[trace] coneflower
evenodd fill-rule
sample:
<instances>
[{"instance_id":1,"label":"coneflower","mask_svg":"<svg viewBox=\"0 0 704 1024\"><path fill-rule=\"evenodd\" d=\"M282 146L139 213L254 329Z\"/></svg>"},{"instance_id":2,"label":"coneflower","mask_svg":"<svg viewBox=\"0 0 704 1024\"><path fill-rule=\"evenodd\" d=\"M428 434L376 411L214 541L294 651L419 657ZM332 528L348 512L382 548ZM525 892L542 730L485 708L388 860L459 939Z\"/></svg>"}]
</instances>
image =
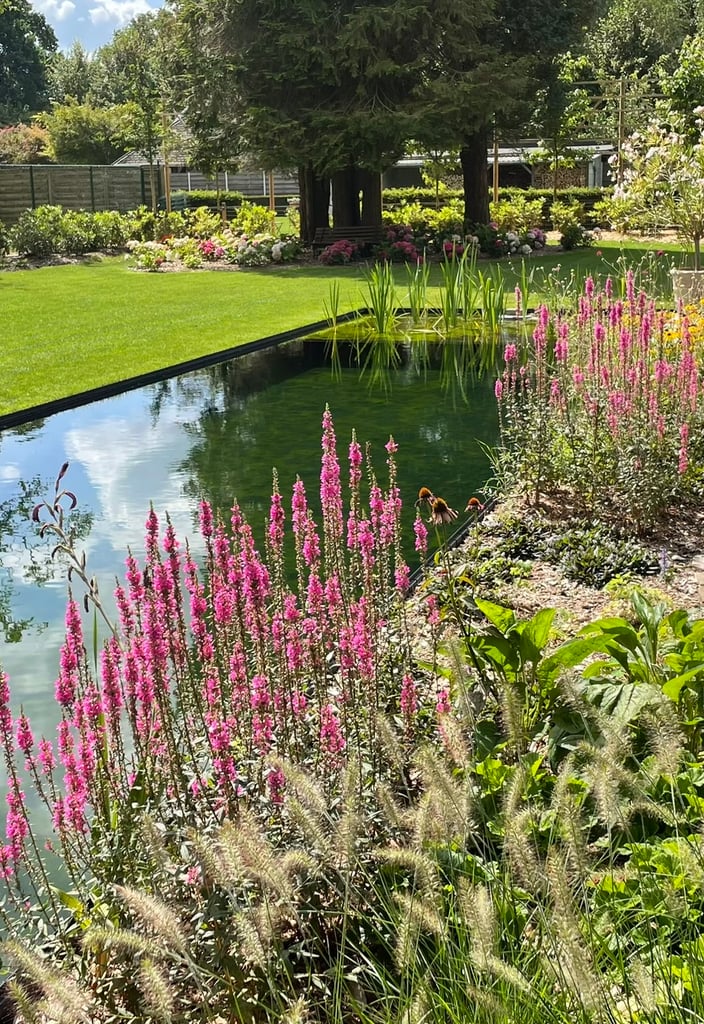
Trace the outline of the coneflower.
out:
<instances>
[{"instance_id":1,"label":"coneflower","mask_svg":"<svg viewBox=\"0 0 704 1024\"><path fill-rule=\"evenodd\" d=\"M440 497L433 497L431 504L431 520L434 525L448 524L457 518L457 512L450 508L445 500Z\"/></svg>"},{"instance_id":2,"label":"coneflower","mask_svg":"<svg viewBox=\"0 0 704 1024\"><path fill-rule=\"evenodd\" d=\"M431 490L423 485L418 492L418 497L415 503L416 507L426 504L431 505L434 500L434 496Z\"/></svg>"},{"instance_id":3,"label":"coneflower","mask_svg":"<svg viewBox=\"0 0 704 1024\"><path fill-rule=\"evenodd\" d=\"M484 510L485 506L476 496L472 496L468 501L464 512L471 512L478 513Z\"/></svg>"}]
</instances>

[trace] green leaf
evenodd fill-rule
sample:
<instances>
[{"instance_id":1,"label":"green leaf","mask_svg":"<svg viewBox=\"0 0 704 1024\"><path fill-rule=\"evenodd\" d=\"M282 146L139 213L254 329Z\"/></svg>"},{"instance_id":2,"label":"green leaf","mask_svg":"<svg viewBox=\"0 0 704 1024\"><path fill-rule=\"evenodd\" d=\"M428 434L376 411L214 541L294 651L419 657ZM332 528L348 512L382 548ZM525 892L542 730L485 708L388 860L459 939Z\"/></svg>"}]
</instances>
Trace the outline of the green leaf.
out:
<instances>
[{"instance_id":1,"label":"green leaf","mask_svg":"<svg viewBox=\"0 0 704 1024\"><path fill-rule=\"evenodd\" d=\"M541 682L548 683L552 682L564 671L576 667L586 660L591 654L598 652L605 652L605 637L601 635L594 636L580 636L562 645L541 663L538 674Z\"/></svg>"},{"instance_id":2,"label":"green leaf","mask_svg":"<svg viewBox=\"0 0 704 1024\"><path fill-rule=\"evenodd\" d=\"M663 685L662 690L663 694L672 700L678 701L682 690L687 684L692 679L701 673L704 669L704 662L687 671L670 679Z\"/></svg>"},{"instance_id":3,"label":"green leaf","mask_svg":"<svg viewBox=\"0 0 704 1024\"><path fill-rule=\"evenodd\" d=\"M514 612L504 607L483 599L475 598L475 602L476 606L495 627L505 634L516 622L516 617Z\"/></svg>"},{"instance_id":4,"label":"green leaf","mask_svg":"<svg viewBox=\"0 0 704 1024\"><path fill-rule=\"evenodd\" d=\"M547 642L556 612L554 608L545 608L540 610L525 624L524 635L528 637L541 653Z\"/></svg>"}]
</instances>

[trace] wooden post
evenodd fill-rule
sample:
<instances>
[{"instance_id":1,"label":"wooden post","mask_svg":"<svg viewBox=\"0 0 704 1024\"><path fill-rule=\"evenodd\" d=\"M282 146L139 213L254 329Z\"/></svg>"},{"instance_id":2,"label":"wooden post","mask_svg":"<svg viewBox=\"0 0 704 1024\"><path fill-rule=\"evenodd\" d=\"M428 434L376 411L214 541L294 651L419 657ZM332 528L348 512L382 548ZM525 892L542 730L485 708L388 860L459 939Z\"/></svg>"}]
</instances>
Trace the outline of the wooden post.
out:
<instances>
[{"instance_id":1,"label":"wooden post","mask_svg":"<svg viewBox=\"0 0 704 1024\"><path fill-rule=\"evenodd\" d=\"M274 173L272 169L267 172L267 187L269 202L269 210L275 212L275 201L274 178Z\"/></svg>"},{"instance_id":2,"label":"wooden post","mask_svg":"<svg viewBox=\"0 0 704 1024\"><path fill-rule=\"evenodd\" d=\"M163 173L164 183L165 209L167 213L171 213L171 200L170 191L171 191L169 155L167 141L167 130L168 128L166 111L162 100L162 152L164 175Z\"/></svg>"},{"instance_id":3,"label":"wooden post","mask_svg":"<svg viewBox=\"0 0 704 1024\"><path fill-rule=\"evenodd\" d=\"M497 204L499 197L499 150L497 130L496 131L496 123L494 126L493 153L493 202Z\"/></svg>"},{"instance_id":4,"label":"wooden post","mask_svg":"<svg viewBox=\"0 0 704 1024\"><path fill-rule=\"evenodd\" d=\"M617 165L617 184L621 185L623 169L623 160L622 151L625 135L625 79L622 77L619 82L618 115Z\"/></svg>"}]
</instances>

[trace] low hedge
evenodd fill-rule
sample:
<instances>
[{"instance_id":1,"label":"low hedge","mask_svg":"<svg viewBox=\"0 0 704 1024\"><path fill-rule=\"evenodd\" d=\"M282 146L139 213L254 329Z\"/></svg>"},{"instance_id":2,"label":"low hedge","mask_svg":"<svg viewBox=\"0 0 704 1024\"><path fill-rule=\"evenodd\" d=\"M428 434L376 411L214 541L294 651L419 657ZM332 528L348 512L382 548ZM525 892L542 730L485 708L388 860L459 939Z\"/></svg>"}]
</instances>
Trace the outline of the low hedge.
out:
<instances>
[{"instance_id":1,"label":"low hedge","mask_svg":"<svg viewBox=\"0 0 704 1024\"><path fill-rule=\"evenodd\" d=\"M585 212L585 227L592 227L596 225L591 213L596 203L612 195L614 189L606 187L595 188L577 187L558 189L555 195L551 189L525 189L512 187L499 189L499 199L509 201L517 196L530 199L542 198L543 202L543 210L541 228L552 229L550 210L554 199L563 204L579 203ZM386 209L392 209L402 204L419 203L424 206L434 206L436 197L434 188L408 187L384 189L382 194L383 204ZM460 190L440 189L439 200L442 206L446 205L454 199L462 199L464 193ZM493 200L493 190L489 198Z\"/></svg>"}]
</instances>

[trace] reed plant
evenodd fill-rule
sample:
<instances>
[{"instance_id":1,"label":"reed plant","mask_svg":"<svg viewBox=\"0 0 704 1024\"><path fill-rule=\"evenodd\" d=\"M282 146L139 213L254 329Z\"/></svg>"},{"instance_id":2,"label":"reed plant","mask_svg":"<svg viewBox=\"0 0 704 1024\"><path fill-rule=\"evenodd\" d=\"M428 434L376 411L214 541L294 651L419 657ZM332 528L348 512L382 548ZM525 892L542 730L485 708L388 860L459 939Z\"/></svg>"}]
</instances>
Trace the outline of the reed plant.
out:
<instances>
[{"instance_id":1,"label":"reed plant","mask_svg":"<svg viewBox=\"0 0 704 1024\"><path fill-rule=\"evenodd\" d=\"M396 326L399 303L395 285L392 266L389 261L379 261L365 275L365 290L362 297L363 305L367 308L373 336L378 338L388 336L394 332Z\"/></svg>"},{"instance_id":2,"label":"reed plant","mask_svg":"<svg viewBox=\"0 0 704 1024\"><path fill-rule=\"evenodd\" d=\"M430 265L425 261L418 260L414 266L406 262L406 269L408 292L408 304L412 324L416 326L424 323L427 319L428 303L427 297L430 275Z\"/></svg>"}]
</instances>

